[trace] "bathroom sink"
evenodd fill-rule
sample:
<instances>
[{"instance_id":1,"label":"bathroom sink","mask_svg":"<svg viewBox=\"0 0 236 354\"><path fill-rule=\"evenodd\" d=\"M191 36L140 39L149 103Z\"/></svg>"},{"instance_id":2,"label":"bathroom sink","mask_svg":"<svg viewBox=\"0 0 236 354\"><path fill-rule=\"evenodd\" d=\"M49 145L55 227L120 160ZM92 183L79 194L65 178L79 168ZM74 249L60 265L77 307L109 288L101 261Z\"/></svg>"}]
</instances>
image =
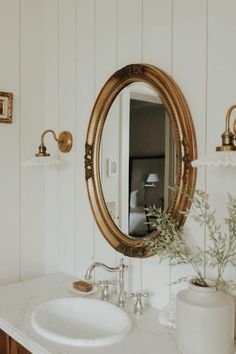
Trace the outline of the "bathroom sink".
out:
<instances>
[{"instance_id":1,"label":"bathroom sink","mask_svg":"<svg viewBox=\"0 0 236 354\"><path fill-rule=\"evenodd\" d=\"M63 344L78 346L95 347L108 345L120 341L128 334L132 327L132 322L126 312L114 305L100 300L83 298L75 297L77 298L60 298L49 301L38 306L33 313L31 319L32 326L37 333L50 340Z\"/></svg>"}]
</instances>

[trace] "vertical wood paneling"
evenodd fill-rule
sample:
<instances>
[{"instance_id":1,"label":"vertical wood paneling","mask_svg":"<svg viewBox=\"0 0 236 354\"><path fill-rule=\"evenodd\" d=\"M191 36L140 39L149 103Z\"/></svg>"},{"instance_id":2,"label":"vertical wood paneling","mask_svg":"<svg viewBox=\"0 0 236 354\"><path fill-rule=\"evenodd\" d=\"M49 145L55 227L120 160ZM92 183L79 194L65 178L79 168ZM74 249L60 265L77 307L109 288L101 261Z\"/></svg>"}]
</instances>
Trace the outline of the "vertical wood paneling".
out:
<instances>
[{"instance_id":1,"label":"vertical wood paneling","mask_svg":"<svg viewBox=\"0 0 236 354\"><path fill-rule=\"evenodd\" d=\"M79 0L77 3L77 87L77 112L76 129L77 133L76 152L77 163L76 172L76 214L77 252L76 256L77 266L77 273L83 276L87 268L93 260L94 254L94 221L89 203L86 186L84 168L84 149L86 138L87 128L95 97L95 13L95 0Z\"/></svg>"},{"instance_id":2,"label":"vertical wood paneling","mask_svg":"<svg viewBox=\"0 0 236 354\"><path fill-rule=\"evenodd\" d=\"M137 63L142 61L142 0L117 0L117 17L118 21L117 28L118 31L117 36L117 51L118 49L117 58L118 68L126 65L132 63Z\"/></svg>"},{"instance_id":3,"label":"vertical wood paneling","mask_svg":"<svg viewBox=\"0 0 236 354\"><path fill-rule=\"evenodd\" d=\"M172 42L172 0L143 0L143 63L151 63L157 66L165 71L171 75L171 64Z\"/></svg>"},{"instance_id":4,"label":"vertical wood paneling","mask_svg":"<svg viewBox=\"0 0 236 354\"><path fill-rule=\"evenodd\" d=\"M19 251L20 245L20 236L19 229L20 225L19 192L19 185L20 181L19 166L20 161L19 148L20 144L19 137L20 117L19 113L20 101L20 88L19 55L20 37L19 33L20 19L20 2L17 0L6 0L0 2L0 30L3 35L1 39L2 49L0 59L0 84L1 90L14 93L13 125L0 124L0 160L1 164L0 181L0 193L2 202L0 206L1 234L0 232L0 284L18 280L20 275L20 255ZM9 27L9 19L11 19L11 24Z\"/></svg>"},{"instance_id":5,"label":"vertical wood paneling","mask_svg":"<svg viewBox=\"0 0 236 354\"><path fill-rule=\"evenodd\" d=\"M45 2L46 22L46 110L47 124L57 129L68 122L71 130L75 129L75 151L68 158L69 170L47 171L46 178L46 263L48 270L60 269L59 256L66 248L66 255L61 268L73 273L73 264L76 263L76 272L82 276L94 257L111 265L119 258L102 237L94 222L88 200L84 175L84 165L83 158L87 127L94 101L103 84L115 69L127 64L141 61L154 64L171 74L183 91L191 111L196 131L199 155L203 155L207 149L212 150L216 144L223 128L225 112L229 105L235 101L234 76L234 45L236 36L234 19L235 5L234 0L227 0L223 3L219 0L209 0L209 39L207 29L207 0L128 0L79 0L74 2L70 0L68 9L65 0L52 0ZM152 304L161 308L168 300L168 282L177 278L193 272L184 265L170 270L168 265L158 265L158 257L142 260L128 259L124 261L129 264L129 290L145 289L150 291ZM204 189L207 175L207 190L214 195L214 205L219 205L224 192L233 187L234 171L221 172L198 170L198 187ZM187 234L192 242L205 244L204 230L200 230L196 225L188 221L186 225ZM67 180L69 207L63 206L63 196L67 191ZM73 233L76 234L76 253L73 249ZM67 107L70 103L70 119L66 119ZM227 182L227 187L219 189L223 179ZM66 231L69 227L69 244L66 243ZM59 218L62 230L58 239ZM58 3L64 10L58 13ZM73 100L74 94L76 98L76 106ZM99 277L107 277L103 272ZM73 76L75 71L76 85ZM223 206L218 211L222 212ZM74 5L76 9L73 14Z\"/></svg>"},{"instance_id":6,"label":"vertical wood paneling","mask_svg":"<svg viewBox=\"0 0 236 354\"><path fill-rule=\"evenodd\" d=\"M40 140L40 134L44 127L44 87L43 44L42 40L43 24L43 7L41 1L33 0L21 0L21 36L20 51L21 105L20 115L21 119L20 135L21 137L21 155L23 161L30 157L29 152L30 147L32 157L35 152ZM44 272L44 215L42 211L44 208L44 196L42 192L44 191L43 169L36 169L22 166L21 170L21 267L22 279L29 277L36 276Z\"/></svg>"},{"instance_id":7,"label":"vertical wood paneling","mask_svg":"<svg viewBox=\"0 0 236 354\"><path fill-rule=\"evenodd\" d=\"M47 272L62 270L72 273L76 272L82 276L94 257L112 266L121 256L115 253L101 236L94 222L88 200L84 175L84 147L88 122L94 101L100 89L106 80L115 70L127 64L141 61L154 64L171 74L182 89L191 110L196 131L199 155L212 151L219 142L219 137L224 128L224 119L227 108L235 102L236 90L235 52L236 32L235 19L236 5L234 0L134 0L0 0L0 24L2 49L0 59L0 89L14 92L14 113L12 125L0 124L0 193L2 200L0 211L1 230L0 239L0 280L1 284L41 274L45 268ZM59 168L48 168L44 173L42 169L23 168L20 161L31 157L38 145L40 134L44 128L53 128L57 133L62 129L71 130L74 135L74 147L70 154L62 156L66 163ZM168 300L169 265L159 265L157 256L143 261L131 259L124 260L129 264L129 290L145 289L152 293L151 303L158 307L163 306ZM234 195L235 173L233 169L219 170L209 170L198 172L198 187L205 188L205 183L213 205L217 210L217 217L222 221L225 214L226 193L231 190ZM192 242L205 244L204 231L188 221L186 231ZM172 280L192 272L185 265L172 269ZM46 139L48 150L53 154L58 155L57 146L51 137ZM106 274L101 273L98 278L105 278ZM207 29L207 6L208 2L208 25Z\"/></svg>"},{"instance_id":8,"label":"vertical wood paneling","mask_svg":"<svg viewBox=\"0 0 236 354\"><path fill-rule=\"evenodd\" d=\"M161 0L111 0L52 0L48 1L28 0L2 0L0 4L0 28L3 35L0 65L1 90L14 91L14 116L12 125L0 124L0 159L1 163L0 192L3 202L0 210L1 220L0 251L0 284L43 273L44 265L47 272L62 270L83 275L88 266L94 258L113 265L119 258L102 237L95 226L88 200L84 175L84 146L89 118L95 98L107 78L118 68L130 63L143 61L155 64L171 74L182 89L191 110L196 131L199 155L212 151L219 142L219 137L224 128L224 119L227 108L235 102L235 75L234 65L236 33L235 18L236 5L234 0L227 0L223 3L219 0L172 0L165 1ZM39 142L40 133L45 128L53 128L58 132L62 129L72 130L75 140L74 147L70 154L64 156L65 164L58 168L49 168L44 172L40 169L24 168L20 166L21 161L32 156ZM151 303L158 307L163 306L168 300L166 284L169 280L169 265L158 265L158 257L145 260L125 259L129 266L129 290L145 289L152 293ZM214 170L209 169L198 173L198 187L204 188L207 179L207 190L221 220L225 214L226 193L234 190L234 169ZM188 221L186 228L190 241L205 244L204 232ZM183 266L171 270L172 280L192 272ZM48 149L52 154L58 155L57 146L51 138L46 138ZM208 24L207 28L207 6L208 2ZM98 276L106 277L105 273Z\"/></svg>"},{"instance_id":9,"label":"vertical wood paneling","mask_svg":"<svg viewBox=\"0 0 236 354\"><path fill-rule=\"evenodd\" d=\"M109 76L113 74L114 70L116 70L116 34L116 0L100 0L99 2L95 2L95 10L96 14L95 25L95 49L96 61L95 66L96 70L95 77L95 82L96 96L100 91L100 90ZM104 15L106 12L106 17L110 20L106 21L104 19Z\"/></svg>"},{"instance_id":10,"label":"vertical wood paneling","mask_svg":"<svg viewBox=\"0 0 236 354\"><path fill-rule=\"evenodd\" d=\"M193 0L174 0L173 17L173 77L179 85L188 103L192 116L198 142L198 151L199 155L204 154L205 148L205 138L206 102L206 55L207 5L206 0L195 1ZM200 188L204 188L204 178L200 170L198 174L198 180Z\"/></svg>"},{"instance_id":11,"label":"vertical wood paneling","mask_svg":"<svg viewBox=\"0 0 236 354\"><path fill-rule=\"evenodd\" d=\"M75 0L60 0L59 4L59 97L58 107L59 131L66 130L71 131L75 139L75 122L76 118L75 114L76 102L77 99L76 94L76 33ZM76 197L74 192L75 182L75 173L76 151L74 146L69 154L60 154L64 162L59 167L59 223L60 251L59 253L61 270L71 273L75 273L75 199ZM72 212L68 212L69 208Z\"/></svg>"},{"instance_id":12,"label":"vertical wood paneling","mask_svg":"<svg viewBox=\"0 0 236 354\"><path fill-rule=\"evenodd\" d=\"M152 0L143 0L143 62L152 63L164 70L171 75L172 65L172 5L172 0L164 1L160 0L156 1ZM159 290L155 297L151 292L149 301L153 306L162 307L167 301L169 293L169 289L168 285L169 279L169 266L166 264L160 264L158 256L142 260L142 287L144 291L150 291L154 288Z\"/></svg>"},{"instance_id":13,"label":"vertical wood paneling","mask_svg":"<svg viewBox=\"0 0 236 354\"><path fill-rule=\"evenodd\" d=\"M131 63L137 63L142 62L142 47L143 43L142 38L142 0L133 0L127 1L123 0L119 0L117 4L117 60L118 68ZM128 274L128 279L127 283L129 291L136 291L141 289L141 278L142 260L125 257L125 263L129 265Z\"/></svg>"},{"instance_id":14,"label":"vertical wood paneling","mask_svg":"<svg viewBox=\"0 0 236 354\"><path fill-rule=\"evenodd\" d=\"M107 79L116 69L116 0L102 0L96 3L95 8L96 19L95 20L95 56L96 60L95 67L95 92L97 97L101 88ZM115 266L115 252L105 240L101 234L97 226L95 228L95 259L103 262L111 266ZM96 279L105 279L114 278L114 274L104 274L104 270L96 269ZM110 21L104 21L104 12L109 20Z\"/></svg>"},{"instance_id":15,"label":"vertical wood paneling","mask_svg":"<svg viewBox=\"0 0 236 354\"><path fill-rule=\"evenodd\" d=\"M44 122L44 96L43 83L44 79L42 26L43 22L43 1L15 0L2 0L0 4L0 28L2 36L2 49L0 59L0 90L12 92L14 96L13 107L13 124L0 124L0 160L1 164L0 183L0 193L2 202L0 209L0 223L1 227L0 238L0 285L41 274L44 270L44 243L43 234L44 230L43 215L43 172L21 167L21 161L32 156L35 143L37 147L40 132Z\"/></svg>"},{"instance_id":16,"label":"vertical wood paneling","mask_svg":"<svg viewBox=\"0 0 236 354\"><path fill-rule=\"evenodd\" d=\"M236 3L232 0L225 0L224 5L218 0L215 1L209 0L208 41L208 88L207 92L208 102L208 108L207 115L208 119L207 140L207 146L208 152L214 151L216 146L221 145L221 141L220 136L223 132L225 128L225 118L227 110L230 106L236 102L236 89L235 84L236 80L235 61L235 54L236 32L235 19ZM235 179L235 168L209 168L207 172L207 191L210 196L210 203L216 210L216 217L219 223L223 223L224 219L227 215L226 202L227 204L227 193L231 193L236 198ZM228 268L224 278L235 279L235 269L231 273ZM231 118L231 129L235 116L235 111Z\"/></svg>"},{"instance_id":17,"label":"vertical wood paneling","mask_svg":"<svg viewBox=\"0 0 236 354\"><path fill-rule=\"evenodd\" d=\"M45 1L45 26L44 35L45 57L45 129L51 128L58 132L59 130L59 124L58 120L59 110L58 105L59 89L58 85L59 81L59 6L58 0ZM60 270L60 261L59 256L60 252L59 231L59 211L58 207L59 203L59 168L55 166L45 169L45 207L44 211L45 223L45 268L46 272L54 272ZM54 156L58 156L58 149L52 137L47 136L46 139L48 151Z\"/></svg>"},{"instance_id":18,"label":"vertical wood paneling","mask_svg":"<svg viewBox=\"0 0 236 354\"><path fill-rule=\"evenodd\" d=\"M193 0L174 0L173 17L173 77L181 88L188 103L192 116L197 138L198 148L198 154L203 155L205 151L205 137L206 115L206 55L207 3L205 0L201 0L197 2ZM204 228L200 229L196 223L188 219L185 225L187 238L191 234L191 242L204 247L205 241ZM183 276L183 269L185 274L193 274L191 267L181 265L172 268L172 282ZM198 170L198 187L204 189L205 187L205 179L204 170Z\"/></svg>"}]
</instances>

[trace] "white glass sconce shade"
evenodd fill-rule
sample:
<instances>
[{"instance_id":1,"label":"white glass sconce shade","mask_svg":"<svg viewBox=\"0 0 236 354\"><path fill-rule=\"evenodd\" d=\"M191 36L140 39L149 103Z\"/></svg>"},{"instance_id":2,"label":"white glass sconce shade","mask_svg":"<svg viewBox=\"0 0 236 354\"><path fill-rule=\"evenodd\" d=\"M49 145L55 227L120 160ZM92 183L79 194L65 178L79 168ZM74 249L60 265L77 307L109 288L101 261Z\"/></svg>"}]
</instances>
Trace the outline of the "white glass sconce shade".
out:
<instances>
[{"instance_id":1,"label":"white glass sconce shade","mask_svg":"<svg viewBox=\"0 0 236 354\"><path fill-rule=\"evenodd\" d=\"M22 163L23 166L51 166L59 164L60 162L59 160L55 158L50 156L44 143L44 138L47 133L51 133L52 134L55 141L57 142L59 150L64 153L68 153L71 149L73 144L73 139L72 134L68 131L63 131L59 134L58 138L53 130L49 129L45 131L44 131L41 136L41 143L39 147L38 148L38 152L34 155L36 156Z\"/></svg>"},{"instance_id":2,"label":"white glass sconce shade","mask_svg":"<svg viewBox=\"0 0 236 354\"><path fill-rule=\"evenodd\" d=\"M236 105L232 105L228 110L226 115L225 122L225 130L221 136L222 141L222 145L216 147L215 153L206 156L193 161L191 163L193 167L202 167L206 166L213 167L236 167L236 147L235 143L236 137L236 118L234 121L233 127L233 131L230 130L230 117L233 110L236 109Z\"/></svg>"},{"instance_id":3,"label":"white glass sconce shade","mask_svg":"<svg viewBox=\"0 0 236 354\"><path fill-rule=\"evenodd\" d=\"M236 152L234 151L217 151L217 152L199 159L192 161L192 166L195 167L206 167L204 166L213 167L236 167Z\"/></svg>"},{"instance_id":4,"label":"white glass sconce shade","mask_svg":"<svg viewBox=\"0 0 236 354\"><path fill-rule=\"evenodd\" d=\"M53 157L49 156L37 156L39 157L34 157L28 160L23 162L22 165L23 166L53 166L57 165L61 163L61 161Z\"/></svg>"}]
</instances>

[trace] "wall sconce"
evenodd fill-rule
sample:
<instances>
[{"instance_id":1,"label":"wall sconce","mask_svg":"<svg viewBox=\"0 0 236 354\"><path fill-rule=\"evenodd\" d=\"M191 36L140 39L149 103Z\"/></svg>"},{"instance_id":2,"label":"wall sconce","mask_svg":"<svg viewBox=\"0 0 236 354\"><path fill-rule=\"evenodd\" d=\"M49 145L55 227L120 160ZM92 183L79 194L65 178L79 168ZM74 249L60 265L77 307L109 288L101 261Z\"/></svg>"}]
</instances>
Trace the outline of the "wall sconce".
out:
<instances>
[{"instance_id":1,"label":"wall sconce","mask_svg":"<svg viewBox=\"0 0 236 354\"><path fill-rule=\"evenodd\" d=\"M159 178L157 174L152 173L150 174L149 174L145 184L144 187L156 187L157 184L159 180Z\"/></svg>"},{"instance_id":2,"label":"wall sconce","mask_svg":"<svg viewBox=\"0 0 236 354\"><path fill-rule=\"evenodd\" d=\"M43 132L41 136L41 143L39 147L38 146L38 151L35 155L35 157L24 162L22 165L27 166L40 166L55 165L59 163L60 163L60 161L50 156L50 153L47 152L47 149L44 142L45 135L48 133L52 133L54 140L58 143L58 147L61 152L66 153L70 151L72 147L73 143L73 139L72 134L68 131L62 131L57 137L55 132L53 130L49 129Z\"/></svg>"},{"instance_id":3,"label":"wall sconce","mask_svg":"<svg viewBox=\"0 0 236 354\"><path fill-rule=\"evenodd\" d=\"M222 140L222 145L217 147L216 146L216 151L214 154L195 160L191 163L193 167L201 167L206 166L221 167L219 166L228 167L232 167L236 166L236 147L234 143L236 139L236 119L234 120L233 129L233 133L230 129L230 117L232 112L236 107L236 105L233 105L228 109L225 121L225 130L221 136Z\"/></svg>"}]
</instances>

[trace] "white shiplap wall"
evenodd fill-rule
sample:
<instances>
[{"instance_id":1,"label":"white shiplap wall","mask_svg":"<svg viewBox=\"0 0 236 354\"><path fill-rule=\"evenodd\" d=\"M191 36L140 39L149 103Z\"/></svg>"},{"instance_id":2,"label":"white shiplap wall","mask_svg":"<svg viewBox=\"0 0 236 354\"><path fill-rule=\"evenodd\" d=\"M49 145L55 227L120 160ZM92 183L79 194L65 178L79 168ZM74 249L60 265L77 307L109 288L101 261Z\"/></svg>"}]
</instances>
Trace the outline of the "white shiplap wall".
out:
<instances>
[{"instance_id":1,"label":"white shiplap wall","mask_svg":"<svg viewBox=\"0 0 236 354\"><path fill-rule=\"evenodd\" d=\"M0 209L0 284L4 284L44 273L44 234L43 193L44 189L43 172L21 167L21 162L31 157L38 145L41 131L44 126L44 93L43 42L42 38L44 11L43 0L0 0L0 22L1 44L0 67L0 91L8 91L14 93L13 114L13 124L0 124L0 194L1 198Z\"/></svg>"},{"instance_id":2,"label":"white shiplap wall","mask_svg":"<svg viewBox=\"0 0 236 354\"><path fill-rule=\"evenodd\" d=\"M87 126L94 101L105 81L117 69L129 63L146 62L160 67L172 76L180 86L189 104L196 131L199 155L212 150L219 141L219 137L224 127L224 117L228 106L236 101L236 78L235 61L236 28L234 17L236 2L232 0L148 0L49 0L45 2L46 26L46 93L47 101L46 118L48 127L71 129L75 137L75 145L72 153L64 158L70 163L65 168L47 172L45 181L46 189L46 270L50 271L58 269L83 275L88 265L95 259L114 266L120 257L103 239L94 222L89 205L85 183L83 159ZM191 271L182 265L171 270L167 264L158 264L157 256L145 260L125 259L129 266L129 286L133 291L142 288L152 293L151 300L152 304L159 307L163 306L168 300L169 289L167 283ZM198 175L198 187L207 188L221 215L225 209L220 201L230 189L234 190L234 171L209 171L201 170ZM191 237L201 244L205 243L204 232L188 221L186 227ZM107 274L98 272L97 278L106 278ZM227 179L227 185L221 182Z\"/></svg>"},{"instance_id":3,"label":"white shiplap wall","mask_svg":"<svg viewBox=\"0 0 236 354\"><path fill-rule=\"evenodd\" d=\"M235 75L236 29L234 17L236 4L233 0L121 0L0 0L0 25L2 45L0 60L0 90L12 91L14 95L14 119L12 125L0 124L0 194L2 198L0 209L1 232L0 237L0 284L41 274L45 268L46 272L61 270L74 274L83 275L88 265L95 259L114 266L120 257L103 239L94 222L88 200L84 176L84 147L88 122L95 98L107 78L117 69L129 63L142 62L154 64L173 76L186 96L194 121L198 142L199 154L213 150L224 127L224 117L228 106L236 101ZM151 303L161 308L168 300L168 282L190 271L182 266L171 270L166 264L159 265L156 256L145 260L125 259L130 266L128 283L130 290L144 289L152 292ZM22 168L20 163L33 154L43 128L52 128L59 132L63 129L71 130L74 136L74 146L71 153L63 156L65 163L58 168L47 169L44 177L43 170ZM202 170L198 175L198 186L208 190L219 215L223 214L226 192L234 189L234 170ZM191 237L201 243L205 242L203 231L188 221L186 227ZM58 154L55 143L50 138L46 138L48 147L52 153ZM96 277L104 279L108 275L97 271Z\"/></svg>"}]
</instances>

